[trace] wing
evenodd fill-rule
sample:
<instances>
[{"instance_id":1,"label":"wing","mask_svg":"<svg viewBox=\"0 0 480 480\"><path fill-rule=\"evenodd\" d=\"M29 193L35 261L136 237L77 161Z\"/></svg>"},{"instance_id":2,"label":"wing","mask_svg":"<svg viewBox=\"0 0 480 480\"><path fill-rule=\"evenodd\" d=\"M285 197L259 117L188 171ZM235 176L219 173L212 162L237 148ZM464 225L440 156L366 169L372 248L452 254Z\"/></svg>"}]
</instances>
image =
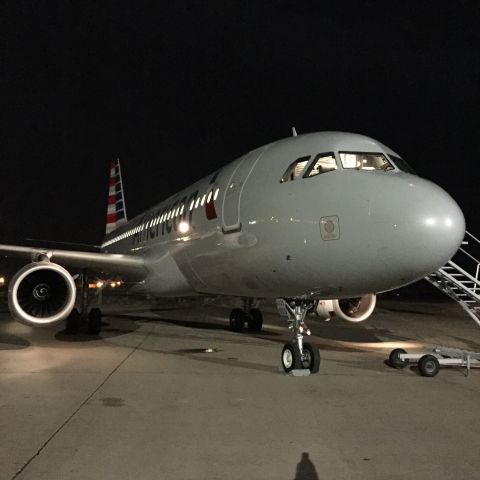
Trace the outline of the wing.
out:
<instances>
[{"instance_id":1,"label":"wing","mask_svg":"<svg viewBox=\"0 0 480 480\"><path fill-rule=\"evenodd\" d=\"M0 255L7 257L23 258L30 261L37 261L47 257L53 262L61 265L67 267L82 269L86 269L113 274L120 274L131 279L140 279L145 278L147 272L143 258L138 256L118 254L57 249L48 249L40 247L30 247L0 244Z\"/></svg>"}]
</instances>

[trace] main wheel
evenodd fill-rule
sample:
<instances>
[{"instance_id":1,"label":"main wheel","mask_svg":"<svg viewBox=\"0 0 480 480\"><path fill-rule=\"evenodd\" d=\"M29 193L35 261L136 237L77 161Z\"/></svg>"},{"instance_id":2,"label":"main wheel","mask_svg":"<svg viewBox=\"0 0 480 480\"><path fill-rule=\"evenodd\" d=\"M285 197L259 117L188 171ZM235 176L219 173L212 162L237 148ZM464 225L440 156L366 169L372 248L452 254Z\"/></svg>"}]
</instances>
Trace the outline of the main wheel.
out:
<instances>
[{"instance_id":1,"label":"main wheel","mask_svg":"<svg viewBox=\"0 0 480 480\"><path fill-rule=\"evenodd\" d=\"M245 313L242 309L236 308L231 311L230 318L230 329L235 332L242 332L243 329L246 321L247 321L247 317Z\"/></svg>"},{"instance_id":2,"label":"main wheel","mask_svg":"<svg viewBox=\"0 0 480 480\"><path fill-rule=\"evenodd\" d=\"M400 356L401 354L405 354L407 353L404 349L399 348L392 350L389 357L389 361L392 367L399 369L405 368L409 363L409 359L401 359Z\"/></svg>"},{"instance_id":3,"label":"main wheel","mask_svg":"<svg viewBox=\"0 0 480 480\"><path fill-rule=\"evenodd\" d=\"M320 353L318 347L309 343L303 343L303 353L304 353L302 361L302 365L303 369L309 369L311 373L318 373L320 366Z\"/></svg>"},{"instance_id":4,"label":"main wheel","mask_svg":"<svg viewBox=\"0 0 480 480\"><path fill-rule=\"evenodd\" d=\"M67 318L66 321L66 331L65 329L66 334L71 335L75 335L78 333L80 326L80 315L77 309L75 308L74 308Z\"/></svg>"},{"instance_id":5,"label":"main wheel","mask_svg":"<svg viewBox=\"0 0 480 480\"><path fill-rule=\"evenodd\" d=\"M418 363L418 367L422 376L433 377L437 375L440 369L440 365L438 359L433 355L428 354L421 357Z\"/></svg>"},{"instance_id":6,"label":"main wheel","mask_svg":"<svg viewBox=\"0 0 480 480\"><path fill-rule=\"evenodd\" d=\"M290 342L285 344L282 351L282 357L281 355L282 364L284 371L288 373L293 370L302 369L301 355L298 346L295 342Z\"/></svg>"},{"instance_id":7,"label":"main wheel","mask_svg":"<svg viewBox=\"0 0 480 480\"><path fill-rule=\"evenodd\" d=\"M101 320L102 316L101 311L99 308L92 308L89 313L88 320L88 331L90 334L97 335L100 333L101 329Z\"/></svg>"},{"instance_id":8,"label":"main wheel","mask_svg":"<svg viewBox=\"0 0 480 480\"><path fill-rule=\"evenodd\" d=\"M249 311L247 322L248 324L248 330L250 331L257 332L262 330L263 322L263 316L261 311L257 308L254 308Z\"/></svg>"}]
</instances>

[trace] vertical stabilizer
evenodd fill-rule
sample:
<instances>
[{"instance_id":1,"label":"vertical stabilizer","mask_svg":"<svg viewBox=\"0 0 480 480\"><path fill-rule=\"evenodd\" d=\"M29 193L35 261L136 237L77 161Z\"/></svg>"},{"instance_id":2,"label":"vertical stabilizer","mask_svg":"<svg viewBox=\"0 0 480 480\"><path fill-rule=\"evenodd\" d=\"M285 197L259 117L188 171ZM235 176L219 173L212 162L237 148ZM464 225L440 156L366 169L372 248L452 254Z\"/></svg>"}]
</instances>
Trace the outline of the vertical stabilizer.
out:
<instances>
[{"instance_id":1,"label":"vertical stabilizer","mask_svg":"<svg viewBox=\"0 0 480 480\"><path fill-rule=\"evenodd\" d=\"M106 222L106 235L127 221L127 215L126 211L123 186L119 159L111 161L109 187L108 202Z\"/></svg>"}]
</instances>

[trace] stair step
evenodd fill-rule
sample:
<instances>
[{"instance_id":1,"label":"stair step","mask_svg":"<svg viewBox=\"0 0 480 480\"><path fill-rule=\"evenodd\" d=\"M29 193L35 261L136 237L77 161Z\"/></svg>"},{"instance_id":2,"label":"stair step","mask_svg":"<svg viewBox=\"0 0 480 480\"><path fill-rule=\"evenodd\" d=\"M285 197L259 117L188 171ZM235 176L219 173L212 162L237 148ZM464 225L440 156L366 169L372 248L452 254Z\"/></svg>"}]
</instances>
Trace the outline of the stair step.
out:
<instances>
[{"instance_id":1,"label":"stair step","mask_svg":"<svg viewBox=\"0 0 480 480\"><path fill-rule=\"evenodd\" d=\"M477 281L473 280L472 270L469 267L470 273L464 272L463 267L455 266L454 262L450 262L425 277L426 280L461 305L473 317L480 319L480 301L478 297L480 294L480 288L478 276L480 269L478 259L475 263ZM461 244L463 247L470 245L475 246L480 245L479 239L467 233L471 239L464 239ZM458 251L454 258L460 258L462 254L469 256L471 260L477 260L469 254L466 248Z\"/></svg>"}]
</instances>

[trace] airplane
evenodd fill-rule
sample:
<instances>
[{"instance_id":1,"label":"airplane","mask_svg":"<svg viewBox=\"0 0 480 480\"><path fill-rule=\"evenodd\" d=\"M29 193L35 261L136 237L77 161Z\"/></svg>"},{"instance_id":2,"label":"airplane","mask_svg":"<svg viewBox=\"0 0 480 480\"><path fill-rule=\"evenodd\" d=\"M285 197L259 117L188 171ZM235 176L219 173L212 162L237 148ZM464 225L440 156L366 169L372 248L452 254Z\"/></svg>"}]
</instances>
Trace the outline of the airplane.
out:
<instances>
[{"instance_id":1,"label":"airplane","mask_svg":"<svg viewBox=\"0 0 480 480\"><path fill-rule=\"evenodd\" d=\"M459 248L465 233L465 217L456 202L439 186L418 176L400 155L376 140L359 134L339 132L320 132L298 135L291 136L251 151L132 219L127 219L120 164L118 160L111 163L106 233L100 250L95 252L9 245L0 245L0 252L7 256L20 256L30 262L16 273L9 284L8 299L10 312L21 323L37 327L54 325L66 319L67 332L76 332L81 318L87 319L90 333L99 334L101 327L101 310L93 308L87 313L84 274L80 312L76 307L77 288L74 278L67 268L118 275L129 285L128 291L162 297L236 296L242 299L243 308L233 308L229 320L232 331L261 331L263 323L262 311L257 306L259 299L275 299L279 312L287 317L293 339L282 347L281 361L284 371L300 370L319 371L320 354L317 346L303 340L311 333L305 321L307 313L314 312L324 319L335 314L348 321L363 321L373 313L377 293L395 289L416 281L445 264Z\"/></svg>"}]
</instances>

